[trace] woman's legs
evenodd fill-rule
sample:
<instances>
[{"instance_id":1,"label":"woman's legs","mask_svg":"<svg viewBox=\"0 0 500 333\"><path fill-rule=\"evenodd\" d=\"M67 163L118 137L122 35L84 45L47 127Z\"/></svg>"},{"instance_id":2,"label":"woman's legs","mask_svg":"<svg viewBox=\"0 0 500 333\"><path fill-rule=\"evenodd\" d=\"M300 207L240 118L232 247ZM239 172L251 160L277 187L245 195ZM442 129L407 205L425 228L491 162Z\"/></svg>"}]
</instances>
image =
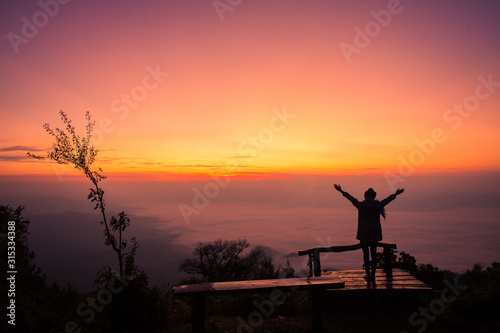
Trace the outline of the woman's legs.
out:
<instances>
[{"instance_id":1,"label":"woman's legs","mask_svg":"<svg viewBox=\"0 0 500 333\"><path fill-rule=\"evenodd\" d=\"M361 242L361 245L363 253L364 266L367 278L374 278L375 276L376 269L377 263L377 247L376 242ZM370 263L370 252L372 261Z\"/></svg>"},{"instance_id":2,"label":"woman's legs","mask_svg":"<svg viewBox=\"0 0 500 333\"><path fill-rule=\"evenodd\" d=\"M370 270L369 251L369 244L365 242L361 242L362 249L363 253L364 267L366 273L366 277L369 278L370 276Z\"/></svg>"}]
</instances>

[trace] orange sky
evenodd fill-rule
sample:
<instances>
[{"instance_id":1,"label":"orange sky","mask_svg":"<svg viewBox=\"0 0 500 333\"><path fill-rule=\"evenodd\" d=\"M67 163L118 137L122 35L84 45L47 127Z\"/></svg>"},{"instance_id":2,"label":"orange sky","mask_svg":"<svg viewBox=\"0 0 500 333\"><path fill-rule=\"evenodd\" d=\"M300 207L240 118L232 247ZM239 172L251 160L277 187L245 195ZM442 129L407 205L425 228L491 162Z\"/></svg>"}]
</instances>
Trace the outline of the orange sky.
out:
<instances>
[{"instance_id":1,"label":"orange sky","mask_svg":"<svg viewBox=\"0 0 500 333\"><path fill-rule=\"evenodd\" d=\"M371 1L356 5L333 1L244 1L230 11L218 14L211 2L135 1L124 3L116 1L87 1L58 5L57 13L40 23L36 35L16 45L14 35L23 37L23 17L32 22L43 9L37 4L0 4L3 19L0 25L1 89L0 174L7 175L70 173L24 157L27 150L40 154L50 146L51 140L41 127L45 123L60 127L58 110L65 110L78 128L83 129L85 111L90 111L96 123L95 143L101 152L97 160L106 173L139 173L201 175L218 173L236 175L305 173L324 174L380 172L401 172L401 164L410 164L418 172L461 170L498 170L500 166L500 40L499 7L497 1L484 1L479 4L468 1ZM346 56L341 47L348 44L358 51ZM454 112L453 106L465 104L471 111ZM369 34L369 41L357 36L356 27ZM375 22L375 16L382 17L384 25Z\"/></svg>"}]
</instances>

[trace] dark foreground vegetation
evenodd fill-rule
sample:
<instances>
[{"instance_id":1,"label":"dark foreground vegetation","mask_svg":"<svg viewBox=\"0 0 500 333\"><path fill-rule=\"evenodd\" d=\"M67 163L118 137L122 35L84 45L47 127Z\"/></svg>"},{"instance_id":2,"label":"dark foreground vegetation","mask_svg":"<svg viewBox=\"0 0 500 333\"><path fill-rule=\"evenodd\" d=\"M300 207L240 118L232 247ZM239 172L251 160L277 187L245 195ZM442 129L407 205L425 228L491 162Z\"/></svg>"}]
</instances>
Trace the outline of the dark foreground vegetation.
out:
<instances>
[{"instance_id":1,"label":"dark foreground vegetation","mask_svg":"<svg viewBox=\"0 0 500 333\"><path fill-rule=\"evenodd\" d=\"M81 294L70 286L48 285L42 272L33 265L34 253L29 250L28 237L29 222L22 215L22 207L0 206L0 265L4 271L7 263L9 221L15 221L16 237L15 327L7 322L11 319L4 314L0 331L36 332L191 332L191 299L173 298L171 286L149 286L147 275L136 266L129 276L99 271L93 292ZM371 293L362 292L332 293L326 295L324 322L325 332L500 332L500 264L495 262L487 268L477 264L461 274L440 270L430 264L418 264L410 254L402 252L390 259L393 264L409 272L432 287L437 292L432 295L421 295L403 292ZM311 325L309 294L305 292L285 293L281 300L269 307L269 294L208 297L206 332L309 332ZM290 266L276 267L260 246L250 249L246 240L230 241L217 241L197 244L193 258L188 258L181 264L180 269L191 274L192 278L177 283L291 277L296 273ZM9 307L9 298L5 297L12 288L7 279L1 279L2 309ZM461 286L452 293L449 285Z\"/></svg>"}]
</instances>

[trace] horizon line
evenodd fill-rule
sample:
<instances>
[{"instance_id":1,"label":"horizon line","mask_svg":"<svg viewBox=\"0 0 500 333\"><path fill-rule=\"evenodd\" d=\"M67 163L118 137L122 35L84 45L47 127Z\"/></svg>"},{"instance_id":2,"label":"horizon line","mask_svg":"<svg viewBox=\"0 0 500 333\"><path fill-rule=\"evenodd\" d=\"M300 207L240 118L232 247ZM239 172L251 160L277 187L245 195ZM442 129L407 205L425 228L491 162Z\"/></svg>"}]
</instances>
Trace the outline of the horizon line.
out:
<instances>
[{"instance_id":1,"label":"horizon line","mask_svg":"<svg viewBox=\"0 0 500 333\"><path fill-rule=\"evenodd\" d=\"M344 176L357 176L384 175L387 173L393 173L397 174L398 170L384 170L380 168L361 168L330 172L236 172L224 174L191 173L146 172L112 172L104 173L106 180L122 180L126 178L129 180L148 180L189 181L199 181L210 180L219 177L226 177L231 179L246 180L273 179L295 177L321 177ZM86 179L85 174L73 171L69 172L59 173L54 172L50 173L28 173L6 174L0 174L0 181L25 180L46 180L67 178L71 180ZM477 169L455 168L429 168L416 171L411 175L454 173L452 174L458 174L462 173L466 174L482 172L491 173L499 173L500 169Z\"/></svg>"}]
</instances>

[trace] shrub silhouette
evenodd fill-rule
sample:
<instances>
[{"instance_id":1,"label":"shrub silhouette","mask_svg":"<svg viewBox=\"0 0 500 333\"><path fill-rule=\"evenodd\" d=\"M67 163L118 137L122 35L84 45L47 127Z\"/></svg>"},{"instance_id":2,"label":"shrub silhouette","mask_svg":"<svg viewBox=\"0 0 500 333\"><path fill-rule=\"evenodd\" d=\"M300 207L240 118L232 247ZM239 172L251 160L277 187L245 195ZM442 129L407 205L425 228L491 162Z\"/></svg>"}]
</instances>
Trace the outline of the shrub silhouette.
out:
<instances>
[{"instance_id":1,"label":"shrub silhouette","mask_svg":"<svg viewBox=\"0 0 500 333\"><path fill-rule=\"evenodd\" d=\"M266 255L262 247L257 246L244 255L243 251L250 246L246 239L234 240L225 240L219 239L212 242L198 242L193 252L195 258L187 258L179 266L180 270L196 276L193 282L207 281L213 282L278 278L280 277L280 268L276 269L271 258Z\"/></svg>"},{"instance_id":2,"label":"shrub silhouette","mask_svg":"<svg viewBox=\"0 0 500 333\"><path fill-rule=\"evenodd\" d=\"M34 265L35 253L29 249L28 237L30 221L23 217L24 206L20 206L15 209L8 205L0 205L0 250L3 254L0 258L0 267L4 267L17 272L15 276L15 300L16 312L15 329L19 332L45 332L56 331L60 326L61 317L69 317L76 306L78 295L76 289L69 285L62 288L54 282L49 288L46 284L46 277L39 268ZM15 262L8 262L7 250L11 241L15 241ZM5 277L0 282L0 294L7 296L10 285ZM8 324L9 317L5 317L0 326L0 332L7 332L14 327ZM15 236L8 233L8 222L13 220L15 228ZM2 297L1 305L6 309L9 301L9 297Z\"/></svg>"}]
</instances>

